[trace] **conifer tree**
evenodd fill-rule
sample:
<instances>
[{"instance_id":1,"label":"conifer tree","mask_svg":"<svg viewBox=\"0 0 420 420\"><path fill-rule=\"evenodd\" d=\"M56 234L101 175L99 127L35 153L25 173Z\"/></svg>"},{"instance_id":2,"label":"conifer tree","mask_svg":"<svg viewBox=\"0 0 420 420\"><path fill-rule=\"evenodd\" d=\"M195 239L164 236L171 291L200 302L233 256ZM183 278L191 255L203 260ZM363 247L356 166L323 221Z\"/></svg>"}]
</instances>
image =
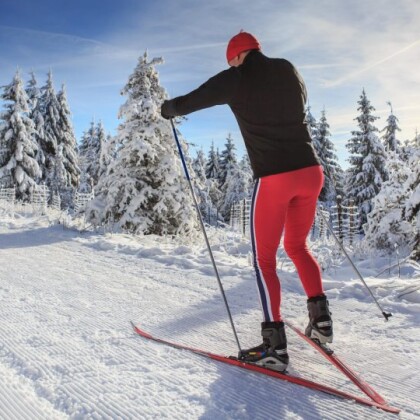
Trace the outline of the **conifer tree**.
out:
<instances>
[{"instance_id":1,"label":"conifer tree","mask_svg":"<svg viewBox=\"0 0 420 420\"><path fill-rule=\"evenodd\" d=\"M232 137L230 133L229 133L226 139L225 148L222 152L220 156L220 160L219 183L222 190L224 183L225 185L227 175L230 168L232 164L237 164L236 151L235 153L236 148Z\"/></svg>"},{"instance_id":2,"label":"conifer tree","mask_svg":"<svg viewBox=\"0 0 420 420\"><path fill-rule=\"evenodd\" d=\"M212 201L210 193L214 179L207 179L206 174L206 164L207 164L205 156L202 150L199 150L195 159L193 160L192 165L195 175L196 175L194 184L197 198L198 198L200 210L203 220L210 224L215 224L217 221L217 214L218 212L216 207Z\"/></svg>"},{"instance_id":3,"label":"conifer tree","mask_svg":"<svg viewBox=\"0 0 420 420\"><path fill-rule=\"evenodd\" d=\"M35 130L34 134L35 140L38 146L38 150L36 156L37 161L42 173L45 163L45 157L42 148L41 143L41 139L44 135L44 120L42 115L40 97L41 99L41 91L38 87L38 84L34 72L30 72L31 77L26 88L26 92L28 96L28 105L30 110L29 115L30 119L33 121ZM38 184L41 180L42 174L40 178L36 180Z\"/></svg>"},{"instance_id":4,"label":"conifer tree","mask_svg":"<svg viewBox=\"0 0 420 420\"><path fill-rule=\"evenodd\" d=\"M77 152L77 143L71 121L71 115L64 84L61 90L57 95L59 107L60 118L58 127L59 131L58 135L59 143L62 147L62 152L63 162L66 172L67 184L75 189L79 186L80 171Z\"/></svg>"},{"instance_id":5,"label":"conifer tree","mask_svg":"<svg viewBox=\"0 0 420 420\"><path fill-rule=\"evenodd\" d=\"M416 148L420 148L420 135L416 130L414 138L411 140L406 139L402 144L399 152L403 161L407 164Z\"/></svg>"},{"instance_id":6,"label":"conifer tree","mask_svg":"<svg viewBox=\"0 0 420 420\"><path fill-rule=\"evenodd\" d=\"M96 142L95 141L95 134L96 136L95 127L95 122L96 121L92 120L88 129L88 130L84 131L79 145L78 149L80 156L87 155L89 152L92 146L91 145Z\"/></svg>"},{"instance_id":7,"label":"conifer tree","mask_svg":"<svg viewBox=\"0 0 420 420\"><path fill-rule=\"evenodd\" d=\"M200 181L201 182L205 182L206 180L206 174L205 170L206 166L206 159L204 153L202 149L200 149L197 153L196 157L193 159L192 164L193 169L196 176Z\"/></svg>"},{"instance_id":8,"label":"conifer tree","mask_svg":"<svg viewBox=\"0 0 420 420\"><path fill-rule=\"evenodd\" d=\"M249 197L253 194L252 193L254 185L254 179L250 161L249 157L247 153L245 153L242 158L239 164L240 169L241 169L245 178L246 183Z\"/></svg>"},{"instance_id":9,"label":"conifer tree","mask_svg":"<svg viewBox=\"0 0 420 420\"><path fill-rule=\"evenodd\" d=\"M231 196L228 190L232 190L232 186L230 186L232 176L238 176L239 168L235 151L236 149L231 134L229 133L226 139L225 147L221 154L220 153L219 164L220 168L218 181L221 194L217 206L221 212L223 217L226 222L229 222L230 216L230 208L232 204Z\"/></svg>"},{"instance_id":10,"label":"conifer tree","mask_svg":"<svg viewBox=\"0 0 420 420\"><path fill-rule=\"evenodd\" d=\"M36 108L39 102L40 96L41 96L41 92L39 88L38 87L38 83L34 72L30 72L31 77L27 83L27 86L25 90L27 95L28 101L27 100L29 111L30 109L30 113L32 116L32 110Z\"/></svg>"},{"instance_id":11,"label":"conifer tree","mask_svg":"<svg viewBox=\"0 0 420 420\"><path fill-rule=\"evenodd\" d=\"M358 110L360 114L356 119L360 130L352 131L352 137L346 146L350 153L349 161L351 165L347 172L347 176L346 195L347 199L354 199L354 202L358 207L360 217L359 226L360 231L367 220L367 216L372 209L372 200L378 193L382 184L387 178L385 165L386 159L385 150L376 133L378 130L373 124L378 118L371 113L376 109L370 103L363 88L360 98Z\"/></svg>"},{"instance_id":12,"label":"conifer tree","mask_svg":"<svg viewBox=\"0 0 420 420\"><path fill-rule=\"evenodd\" d=\"M100 178L106 174L108 167L112 161L116 156L115 143L113 138L109 133L105 139L101 140L99 164L98 183L99 183Z\"/></svg>"},{"instance_id":13,"label":"conifer tree","mask_svg":"<svg viewBox=\"0 0 420 420\"><path fill-rule=\"evenodd\" d=\"M249 188L249 174L245 173L237 163L232 162L227 165L227 174L225 182L222 189L223 196L223 200L220 208L223 216L226 222L229 222L230 218L230 213L232 205L239 202L244 199L249 198L250 193Z\"/></svg>"},{"instance_id":14,"label":"conifer tree","mask_svg":"<svg viewBox=\"0 0 420 420\"><path fill-rule=\"evenodd\" d=\"M222 193L220 189L219 179L220 175L220 157L218 151L214 147L214 142L212 142L209 152L205 169L209 194L211 201L217 209L218 214L220 210L219 207L222 197ZM220 213L215 219L217 221L220 217L223 221L223 218Z\"/></svg>"},{"instance_id":15,"label":"conifer tree","mask_svg":"<svg viewBox=\"0 0 420 420\"><path fill-rule=\"evenodd\" d=\"M385 251L391 254L395 252L395 246L406 248L409 243L413 241L414 237L414 232L412 224L404 216L404 208L410 194L410 188L401 188L407 183L410 173L410 168L405 165L396 151L390 151L387 158L386 165L389 175L388 180L383 183L380 192L372 199L373 209L368 215L365 227L366 236L365 240L370 247Z\"/></svg>"},{"instance_id":16,"label":"conifer tree","mask_svg":"<svg viewBox=\"0 0 420 420\"><path fill-rule=\"evenodd\" d=\"M54 158L54 161L52 169L52 175L50 185L53 194L60 194L61 201L62 207L69 207L72 203L72 191L68 189L68 184L69 180L68 173L65 167L64 161L65 161L63 153L63 145L59 144L57 148L57 152Z\"/></svg>"},{"instance_id":17,"label":"conifer tree","mask_svg":"<svg viewBox=\"0 0 420 420\"><path fill-rule=\"evenodd\" d=\"M101 174L102 169L101 168L105 166L110 162L110 158L107 154L107 143L110 136L106 136L105 129L101 120L100 120L96 128L96 136L98 140L99 146L99 151L98 158L97 167L95 171L95 180L94 182L96 186L99 181L99 178Z\"/></svg>"},{"instance_id":18,"label":"conifer tree","mask_svg":"<svg viewBox=\"0 0 420 420\"><path fill-rule=\"evenodd\" d=\"M92 120L89 129L84 132L79 147L79 158L81 170L80 191L83 192L89 192L93 189L94 183L94 175L97 164L97 158L99 161L99 153L100 149L94 120Z\"/></svg>"},{"instance_id":19,"label":"conifer tree","mask_svg":"<svg viewBox=\"0 0 420 420\"><path fill-rule=\"evenodd\" d=\"M390 106L391 112L387 119L387 123L385 127L382 131L384 134L382 138L385 149L388 152L399 152L401 145L399 141L396 136L396 132L401 130L398 125L398 119L393 113L392 105L389 101L388 104Z\"/></svg>"},{"instance_id":20,"label":"conifer tree","mask_svg":"<svg viewBox=\"0 0 420 420\"><path fill-rule=\"evenodd\" d=\"M339 194L340 184L340 174L342 173L335 150L334 145L330 139L331 134L329 130L329 125L327 121L325 109L321 113L321 117L315 131L316 134L313 136L314 146L324 171L325 177L324 185L320 194L319 199L322 202L330 206L332 202L336 200L336 195Z\"/></svg>"},{"instance_id":21,"label":"conifer tree","mask_svg":"<svg viewBox=\"0 0 420 420\"><path fill-rule=\"evenodd\" d=\"M403 186L403 189L408 196L403 211L403 218L412 224L414 231L414 237L412 243L412 251L411 256L415 261L420 261L420 163L420 135L417 134L413 141L408 147L407 153L408 157L408 164L409 174L407 180Z\"/></svg>"},{"instance_id":22,"label":"conifer tree","mask_svg":"<svg viewBox=\"0 0 420 420\"><path fill-rule=\"evenodd\" d=\"M206 178L209 179L218 179L220 170L219 165L219 160L216 152L214 148L214 142L212 142L209 152L209 153L205 169L206 171Z\"/></svg>"},{"instance_id":23,"label":"conifer tree","mask_svg":"<svg viewBox=\"0 0 420 420\"><path fill-rule=\"evenodd\" d=\"M98 165L97 174L97 178L96 185L99 181L99 178L105 173L108 166L112 159L111 154L112 154L111 150L110 145L112 141L112 138L110 134L106 134L101 120L97 127L97 134L99 141L100 149Z\"/></svg>"},{"instance_id":24,"label":"conifer tree","mask_svg":"<svg viewBox=\"0 0 420 420\"><path fill-rule=\"evenodd\" d=\"M315 118L312 114L310 110L312 108L308 105L306 109L305 121L309 129L310 134L313 140L317 138L318 132L318 124Z\"/></svg>"},{"instance_id":25,"label":"conifer tree","mask_svg":"<svg viewBox=\"0 0 420 420\"><path fill-rule=\"evenodd\" d=\"M42 174L36 159L38 148L35 138L35 131L34 124L29 116L30 110L28 104L28 97L25 91L19 71L17 71L11 83L3 88L4 91L1 97L6 103L6 111L2 113L1 118L2 120L0 134L0 149L2 152L2 162L0 166L0 181L4 187L10 187L16 186L17 198L28 199L32 188L36 186L36 181Z\"/></svg>"},{"instance_id":26,"label":"conifer tree","mask_svg":"<svg viewBox=\"0 0 420 420\"><path fill-rule=\"evenodd\" d=\"M59 126L61 117L60 112L60 106L53 84L52 72L50 69L46 84L41 88L40 109L44 122L44 127L43 134L39 133L40 137L40 142L43 153L45 157L45 163L42 169L42 179L48 187L50 186L52 181L56 155L61 131Z\"/></svg>"},{"instance_id":27,"label":"conifer tree","mask_svg":"<svg viewBox=\"0 0 420 420\"><path fill-rule=\"evenodd\" d=\"M114 222L127 231L146 234L171 235L189 232L197 226L197 220L191 196L183 174L179 157L177 156L171 126L160 114L160 107L167 95L159 83L158 74L154 66L163 62L159 57L149 61L145 52L121 93L128 96L127 101L121 106L119 115L123 120L118 129L118 150L116 159L110 163L106 175L99 180L97 196L88 208L88 217L97 223Z\"/></svg>"}]
</instances>

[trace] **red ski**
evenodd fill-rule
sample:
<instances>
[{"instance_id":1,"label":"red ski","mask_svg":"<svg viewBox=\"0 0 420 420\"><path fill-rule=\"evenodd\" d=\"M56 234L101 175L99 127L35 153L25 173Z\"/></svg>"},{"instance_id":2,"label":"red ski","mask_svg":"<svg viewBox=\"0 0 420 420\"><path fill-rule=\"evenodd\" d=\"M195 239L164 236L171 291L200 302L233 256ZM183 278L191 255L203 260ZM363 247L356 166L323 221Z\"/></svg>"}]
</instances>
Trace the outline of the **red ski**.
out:
<instances>
[{"instance_id":1,"label":"red ski","mask_svg":"<svg viewBox=\"0 0 420 420\"><path fill-rule=\"evenodd\" d=\"M392 407L385 403L380 403L361 397L318 383L299 377L282 373L238 360L236 357L231 356L229 357L212 353L204 350L198 349L155 337L149 333L144 331L131 322L131 324L135 333L147 339L178 349L185 350L204 357L255 372L296 384L307 388L319 391L348 400L354 401L360 404L378 408L391 413L397 414L401 411L396 408Z\"/></svg>"},{"instance_id":2,"label":"red ski","mask_svg":"<svg viewBox=\"0 0 420 420\"><path fill-rule=\"evenodd\" d=\"M290 328L306 341L342 372L350 380L362 391L374 401L380 404L387 404L386 400L379 394L366 382L336 355L333 351L328 351L323 347L319 345L315 342L306 336L301 330L294 326L288 321L284 321L286 325Z\"/></svg>"}]
</instances>

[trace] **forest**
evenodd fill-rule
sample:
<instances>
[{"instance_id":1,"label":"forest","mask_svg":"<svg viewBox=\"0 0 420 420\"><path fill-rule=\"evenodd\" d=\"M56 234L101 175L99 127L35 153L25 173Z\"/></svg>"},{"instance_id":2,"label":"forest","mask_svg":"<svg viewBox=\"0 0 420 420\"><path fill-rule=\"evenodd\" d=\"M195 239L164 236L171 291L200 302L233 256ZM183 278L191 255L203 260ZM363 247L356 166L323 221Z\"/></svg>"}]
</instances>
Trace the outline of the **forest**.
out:
<instances>
[{"instance_id":1,"label":"forest","mask_svg":"<svg viewBox=\"0 0 420 420\"><path fill-rule=\"evenodd\" d=\"M92 199L83 210L94 226L111 223L123 231L134 233L169 235L187 234L197 229L197 219L169 124L160 114L160 106L169 95L160 83L156 66L162 62L161 58L149 59L146 53L140 57L122 92L126 99L119 112L120 124L115 135L107 134L102 121L92 121L79 141L75 137L65 85L57 92L54 87L52 71L48 73L46 83L39 88L36 75L32 72L26 85L19 69L8 86L3 86L1 96L4 105L0 118L0 185L3 192L12 190L17 201L29 202L39 188L47 188L50 200L58 195L61 208L75 212L75 194L92 192ZM418 261L420 257L420 133L412 139L399 140L399 122L389 101L390 112L387 119L381 126L366 92L363 88L356 104L355 128L347 142L349 168L343 171L337 157L325 108L318 121L307 107L306 119L314 145L324 170L325 183L318 201L324 210L355 208L357 216L355 229L369 248L390 254L396 249ZM233 136L227 132L223 150L216 150L213 143L206 154L201 148L192 156L190 141L179 133L189 169L192 175L203 219L210 224L228 225L235 204L251 196L253 188L252 170L247 156L238 157ZM179 128L183 121L177 119L176 123Z\"/></svg>"}]
</instances>

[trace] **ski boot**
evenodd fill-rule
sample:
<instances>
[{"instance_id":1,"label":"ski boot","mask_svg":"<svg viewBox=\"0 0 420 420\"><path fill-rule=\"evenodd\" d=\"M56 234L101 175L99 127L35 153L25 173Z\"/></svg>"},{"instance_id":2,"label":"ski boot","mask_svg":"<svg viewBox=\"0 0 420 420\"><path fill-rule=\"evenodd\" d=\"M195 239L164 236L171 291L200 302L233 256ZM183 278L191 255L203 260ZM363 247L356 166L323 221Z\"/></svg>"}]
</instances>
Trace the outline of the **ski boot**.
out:
<instances>
[{"instance_id":1,"label":"ski boot","mask_svg":"<svg viewBox=\"0 0 420 420\"><path fill-rule=\"evenodd\" d=\"M287 351L287 341L283 322L263 322L261 325L262 330L261 334L263 338L263 343L260 345L246 350L242 350L239 354L239 360L255 364L267 368L281 372L284 372L288 366L289 358Z\"/></svg>"},{"instance_id":2,"label":"ski boot","mask_svg":"<svg viewBox=\"0 0 420 420\"><path fill-rule=\"evenodd\" d=\"M325 295L321 295L315 297L309 298L307 302L307 306L309 314L309 322L304 334L322 346L333 342L333 322L331 318L331 313L329 310L329 303Z\"/></svg>"}]
</instances>

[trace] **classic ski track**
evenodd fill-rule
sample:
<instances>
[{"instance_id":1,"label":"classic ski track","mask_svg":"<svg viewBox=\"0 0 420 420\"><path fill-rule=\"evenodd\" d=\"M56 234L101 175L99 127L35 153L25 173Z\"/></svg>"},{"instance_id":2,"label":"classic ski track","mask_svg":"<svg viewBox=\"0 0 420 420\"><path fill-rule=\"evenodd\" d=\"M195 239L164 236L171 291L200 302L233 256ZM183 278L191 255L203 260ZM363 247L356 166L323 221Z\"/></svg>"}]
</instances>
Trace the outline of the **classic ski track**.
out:
<instances>
[{"instance_id":1,"label":"classic ski track","mask_svg":"<svg viewBox=\"0 0 420 420\"><path fill-rule=\"evenodd\" d=\"M17 382L15 373L13 369L9 369L3 365L0 370L1 374L0 379L0 410L1 418L6 419L33 420L31 419L43 419L47 417L53 419L64 419L68 417L56 410L47 402L37 396L34 391L31 382L20 376Z\"/></svg>"},{"instance_id":2,"label":"classic ski track","mask_svg":"<svg viewBox=\"0 0 420 420\"><path fill-rule=\"evenodd\" d=\"M187 256L162 256L161 260L142 258L108 249L101 251L85 244L76 234L56 229L55 233L62 241L45 244L38 238L34 247L1 249L2 262L12 261L16 267L16 279L5 279L0 263L0 289L2 322L0 326L0 377L4 371L12 377L10 391L0 395L0 418L3 411L37 419L37 410L51 413L50 418L98 416L104 418L164 418L171 406L171 418L263 418L294 417L296 391L299 396L299 413L308 418L342 419L344 411L347 418L395 418L388 414L342 401L307 390L291 391L291 386L269 378L249 377L246 372L232 372L220 366L212 366L195 356L160 348L154 343L140 345L127 326L128 319L148 319L149 326L194 346L202 345L214 352L236 352L216 283L207 274L187 276L183 260ZM233 268L222 264L223 278L243 342L251 345L255 339L255 313L240 312L244 302L254 297L255 289L247 291ZM354 392L354 386L343 381L339 373L326 371L321 356L314 365L312 353L304 351L301 343L291 337L292 371L305 372L305 366L315 366L308 379L317 380L322 375L326 384ZM28 411L32 405L13 401L13 386L18 387L22 380L37 398L37 406ZM397 394L400 387L390 381L390 390ZM149 404L146 408L141 401L155 401L152 411ZM41 254L44 266L33 263ZM45 272L53 273L47 280L42 279ZM205 257L198 257L192 262L202 262ZM259 403L251 404L256 397Z\"/></svg>"},{"instance_id":3,"label":"classic ski track","mask_svg":"<svg viewBox=\"0 0 420 420\"><path fill-rule=\"evenodd\" d=\"M292 330L294 331L300 336L307 342L317 351L322 355L341 371L345 375L363 392L370 398L374 401L380 404L387 404L386 400L375 390L358 374L349 366L347 365L334 353L330 355L327 354L318 346L311 340L306 337L304 333L291 323L285 320L285 324Z\"/></svg>"},{"instance_id":4,"label":"classic ski track","mask_svg":"<svg viewBox=\"0 0 420 420\"><path fill-rule=\"evenodd\" d=\"M281 380L308 388L346 399L363 405L374 406L383 410L394 414L398 414L400 410L390 406L382 399L380 403L371 398L359 397L353 394L343 393L338 389L329 387L317 382L312 382L294 375L280 373L254 365L250 363L242 363L239 359L232 357L227 357L219 354L215 354L202 349L183 345L154 336L143 330L130 321L133 331L142 338L151 340L162 345L177 349L177 350L189 352L206 358L212 361L216 361L241 368L256 373L264 374L269 377L274 377Z\"/></svg>"}]
</instances>

